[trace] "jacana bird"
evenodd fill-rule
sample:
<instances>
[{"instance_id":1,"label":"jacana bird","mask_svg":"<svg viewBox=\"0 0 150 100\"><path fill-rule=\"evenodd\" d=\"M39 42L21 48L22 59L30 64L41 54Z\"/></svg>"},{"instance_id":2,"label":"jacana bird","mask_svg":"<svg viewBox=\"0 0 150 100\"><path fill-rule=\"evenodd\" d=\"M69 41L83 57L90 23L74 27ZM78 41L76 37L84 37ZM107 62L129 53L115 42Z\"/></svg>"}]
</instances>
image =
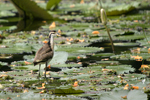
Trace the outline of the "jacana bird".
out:
<instances>
[{"instance_id":1,"label":"jacana bird","mask_svg":"<svg viewBox=\"0 0 150 100\"><path fill-rule=\"evenodd\" d=\"M45 63L45 79L46 77L46 71L47 65L49 62L49 60L50 62L54 54L54 38L53 38L55 34L56 36L56 31L51 31L49 34L49 38L48 43L46 43L37 51L33 62L34 66L39 64L39 78L40 76L40 70L41 64Z\"/></svg>"}]
</instances>

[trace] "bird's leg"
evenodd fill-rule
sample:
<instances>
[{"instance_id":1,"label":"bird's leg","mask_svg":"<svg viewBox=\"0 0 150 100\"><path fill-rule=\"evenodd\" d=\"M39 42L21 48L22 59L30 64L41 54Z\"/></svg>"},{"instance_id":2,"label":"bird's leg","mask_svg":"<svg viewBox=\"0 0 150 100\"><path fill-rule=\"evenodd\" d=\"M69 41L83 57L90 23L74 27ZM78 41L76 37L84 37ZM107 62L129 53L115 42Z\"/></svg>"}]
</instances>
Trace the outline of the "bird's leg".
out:
<instances>
[{"instance_id":1,"label":"bird's leg","mask_svg":"<svg viewBox=\"0 0 150 100\"><path fill-rule=\"evenodd\" d=\"M46 61L45 68L45 79L46 77L46 73L47 63Z\"/></svg>"},{"instance_id":2,"label":"bird's leg","mask_svg":"<svg viewBox=\"0 0 150 100\"><path fill-rule=\"evenodd\" d=\"M40 76L40 70L41 64L39 64L39 78Z\"/></svg>"}]
</instances>

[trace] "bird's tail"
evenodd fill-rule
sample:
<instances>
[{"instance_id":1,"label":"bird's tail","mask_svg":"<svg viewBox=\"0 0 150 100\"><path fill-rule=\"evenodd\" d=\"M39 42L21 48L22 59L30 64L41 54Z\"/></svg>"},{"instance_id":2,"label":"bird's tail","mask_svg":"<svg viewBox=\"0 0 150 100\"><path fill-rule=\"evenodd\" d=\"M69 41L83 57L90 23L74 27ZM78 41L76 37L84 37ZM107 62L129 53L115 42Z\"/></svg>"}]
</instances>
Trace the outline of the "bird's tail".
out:
<instances>
[{"instance_id":1,"label":"bird's tail","mask_svg":"<svg viewBox=\"0 0 150 100\"><path fill-rule=\"evenodd\" d=\"M38 63L37 62L33 62L33 63L35 67Z\"/></svg>"}]
</instances>

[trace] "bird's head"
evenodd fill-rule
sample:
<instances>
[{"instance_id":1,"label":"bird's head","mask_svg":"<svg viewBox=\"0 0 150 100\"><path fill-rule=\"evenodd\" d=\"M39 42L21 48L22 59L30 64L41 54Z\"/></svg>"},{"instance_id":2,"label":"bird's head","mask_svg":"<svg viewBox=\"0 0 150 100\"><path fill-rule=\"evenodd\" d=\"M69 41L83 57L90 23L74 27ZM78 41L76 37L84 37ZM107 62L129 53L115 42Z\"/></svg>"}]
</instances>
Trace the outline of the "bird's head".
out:
<instances>
[{"instance_id":1,"label":"bird's head","mask_svg":"<svg viewBox=\"0 0 150 100\"><path fill-rule=\"evenodd\" d=\"M50 30L49 37L52 35L55 36L60 36L59 33L58 34L55 30L52 30L51 32Z\"/></svg>"}]
</instances>

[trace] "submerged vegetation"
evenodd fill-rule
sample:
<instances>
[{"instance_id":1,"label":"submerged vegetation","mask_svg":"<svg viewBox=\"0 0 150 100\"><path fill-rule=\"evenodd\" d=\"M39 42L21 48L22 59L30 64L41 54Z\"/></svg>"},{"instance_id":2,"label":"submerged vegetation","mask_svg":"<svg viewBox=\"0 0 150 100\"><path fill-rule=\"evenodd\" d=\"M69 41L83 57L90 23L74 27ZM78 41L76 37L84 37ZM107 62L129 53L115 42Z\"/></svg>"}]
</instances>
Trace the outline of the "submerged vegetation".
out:
<instances>
[{"instance_id":1,"label":"submerged vegetation","mask_svg":"<svg viewBox=\"0 0 150 100\"><path fill-rule=\"evenodd\" d=\"M150 98L150 80L149 76L150 72L150 41L149 43L150 35L150 11L149 7L150 1L146 0L145 1L137 0L125 0L121 1L117 0L101 0L102 5L105 10L107 15L107 25L101 19L100 9L101 9L99 0L54 0L50 0L47 2L39 0L29 1L31 0L23 0L23 2L33 2L29 4L29 8L22 4L22 0L11 0L12 2L16 2L14 7L13 3L7 2L9 3L0 2L0 99L17 100L15 99L22 100L26 99L47 100L51 99L60 100L137 100L146 100ZM36 51L46 43L47 43L50 30L56 30L61 36L54 37L55 46L54 57L48 65L46 69L47 79L44 79L45 69L45 64L41 65L41 69L40 74L42 75L38 80L39 67L32 64ZM112 50L112 42L114 46L114 50ZM111 33L109 37L107 32ZM46 20L50 18L54 20ZM23 16L21 18L17 15ZM110 39L111 36L112 41Z\"/></svg>"}]
</instances>

